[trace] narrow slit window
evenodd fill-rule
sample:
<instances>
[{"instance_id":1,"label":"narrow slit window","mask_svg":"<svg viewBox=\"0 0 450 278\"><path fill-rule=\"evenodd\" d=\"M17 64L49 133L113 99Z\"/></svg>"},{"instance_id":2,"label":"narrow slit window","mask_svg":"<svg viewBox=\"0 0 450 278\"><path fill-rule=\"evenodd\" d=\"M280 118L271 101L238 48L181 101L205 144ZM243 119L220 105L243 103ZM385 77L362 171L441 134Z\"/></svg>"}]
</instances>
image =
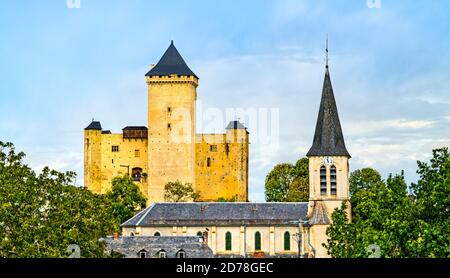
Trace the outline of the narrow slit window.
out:
<instances>
[{"instance_id":1,"label":"narrow slit window","mask_svg":"<svg viewBox=\"0 0 450 278\"><path fill-rule=\"evenodd\" d=\"M323 165L320 169L320 191L321 195L326 195L327 193L327 189L326 172L326 167L324 166Z\"/></svg>"},{"instance_id":2,"label":"narrow slit window","mask_svg":"<svg viewBox=\"0 0 450 278\"><path fill-rule=\"evenodd\" d=\"M337 175L336 168L333 164L330 169L330 179L331 191L331 195L337 195Z\"/></svg>"},{"instance_id":3,"label":"narrow slit window","mask_svg":"<svg viewBox=\"0 0 450 278\"><path fill-rule=\"evenodd\" d=\"M260 232L256 232L255 235L255 251L260 251L261 249L261 234Z\"/></svg>"},{"instance_id":4,"label":"narrow slit window","mask_svg":"<svg viewBox=\"0 0 450 278\"><path fill-rule=\"evenodd\" d=\"M291 245L290 240L290 234L287 230L284 234L284 251L290 251L291 247L289 246Z\"/></svg>"},{"instance_id":5,"label":"narrow slit window","mask_svg":"<svg viewBox=\"0 0 450 278\"><path fill-rule=\"evenodd\" d=\"M207 167L211 167L211 158L207 158Z\"/></svg>"},{"instance_id":6,"label":"narrow slit window","mask_svg":"<svg viewBox=\"0 0 450 278\"><path fill-rule=\"evenodd\" d=\"M226 247L226 251L231 251L232 249L232 236L231 232L227 232L225 237Z\"/></svg>"}]
</instances>

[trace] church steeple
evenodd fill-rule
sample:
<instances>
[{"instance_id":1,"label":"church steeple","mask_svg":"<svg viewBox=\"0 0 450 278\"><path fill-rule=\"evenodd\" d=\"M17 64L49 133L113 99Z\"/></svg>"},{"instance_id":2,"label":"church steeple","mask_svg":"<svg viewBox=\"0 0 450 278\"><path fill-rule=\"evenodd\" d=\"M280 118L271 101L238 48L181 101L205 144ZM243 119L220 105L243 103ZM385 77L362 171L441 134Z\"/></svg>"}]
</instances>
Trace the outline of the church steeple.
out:
<instances>
[{"instance_id":1,"label":"church steeple","mask_svg":"<svg viewBox=\"0 0 450 278\"><path fill-rule=\"evenodd\" d=\"M328 42L327 44L327 61L324 82L322 93L322 97L319 110L315 133L312 147L307 154L308 157L315 156L344 156L351 157L345 146L344 138L339 119L338 112L335 100L330 76L328 62Z\"/></svg>"}]
</instances>

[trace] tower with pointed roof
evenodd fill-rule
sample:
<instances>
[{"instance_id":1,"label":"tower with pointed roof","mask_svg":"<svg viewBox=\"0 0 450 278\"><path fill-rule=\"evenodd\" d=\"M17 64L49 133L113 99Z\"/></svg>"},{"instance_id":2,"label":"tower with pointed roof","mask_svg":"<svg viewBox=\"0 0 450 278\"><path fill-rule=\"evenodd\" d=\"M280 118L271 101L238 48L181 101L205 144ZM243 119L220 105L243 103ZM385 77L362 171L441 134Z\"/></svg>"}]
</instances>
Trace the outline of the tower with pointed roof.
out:
<instances>
[{"instance_id":1,"label":"tower with pointed roof","mask_svg":"<svg viewBox=\"0 0 450 278\"><path fill-rule=\"evenodd\" d=\"M349 160L351 157L346 148L333 90L328 63L328 45L327 48L327 60L322 94L316 126L312 147L310 149L307 154L309 161L309 182L310 188L309 223L311 226L311 242L315 249L315 253L316 257L327 257L327 251L321 244L326 242L326 228L331 224L331 215L335 209L340 207L342 202L346 202L350 213L349 194Z\"/></svg>"},{"instance_id":2,"label":"tower with pointed roof","mask_svg":"<svg viewBox=\"0 0 450 278\"><path fill-rule=\"evenodd\" d=\"M195 187L195 159L196 103L198 78L187 65L172 41L169 47L160 60L146 75L146 79L148 87L148 134L149 142L148 146L149 178L149 196L150 202L164 200L164 186L169 182L178 181L191 184Z\"/></svg>"},{"instance_id":3,"label":"tower with pointed roof","mask_svg":"<svg viewBox=\"0 0 450 278\"><path fill-rule=\"evenodd\" d=\"M165 185L170 182L190 183L199 197L198 201L214 201L223 200L248 201L248 179L249 133L243 124L238 121L232 121L227 127L225 133L203 134L196 134L196 106L198 77L188 66L172 42L157 64L148 71L145 76L148 87L147 95L148 105L148 128L144 126L127 126L119 133L103 130L99 121L93 121L84 130L85 137L84 174L85 186L95 193L105 193L111 189L111 182L114 177L128 175L132 177L135 182L148 199L148 203L170 201L170 198L165 198Z\"/></svg>"}]
</instances>

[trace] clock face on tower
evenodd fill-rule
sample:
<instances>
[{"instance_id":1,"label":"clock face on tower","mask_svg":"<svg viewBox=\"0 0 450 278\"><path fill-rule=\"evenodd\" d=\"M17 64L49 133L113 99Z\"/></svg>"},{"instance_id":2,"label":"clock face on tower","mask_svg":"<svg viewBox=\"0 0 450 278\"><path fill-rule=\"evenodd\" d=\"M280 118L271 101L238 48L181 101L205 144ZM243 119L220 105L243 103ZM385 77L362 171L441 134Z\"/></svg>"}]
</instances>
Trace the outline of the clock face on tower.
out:
<instances>
[{"instance_id":1,"label":"clock face on tower","mask_svg":"<svg viewBox=\"0 0 450 278\"><path fill-rule=\"evenodd\" d=\"M326 165L331 166L333 164L333 160L332 157L327 156L327 157L324 158L323 163Z\"/></svg>"}]
</instances>

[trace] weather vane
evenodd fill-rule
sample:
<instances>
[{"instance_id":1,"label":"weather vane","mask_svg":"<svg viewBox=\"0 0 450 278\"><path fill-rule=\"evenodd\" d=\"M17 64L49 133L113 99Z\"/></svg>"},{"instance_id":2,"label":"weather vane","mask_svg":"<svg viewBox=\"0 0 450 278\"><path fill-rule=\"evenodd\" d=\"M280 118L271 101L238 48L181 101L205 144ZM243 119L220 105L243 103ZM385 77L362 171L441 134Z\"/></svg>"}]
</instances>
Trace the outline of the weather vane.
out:
<instances>
[{"instance_id":1,"label":"weather vane","mask_svg":"<svg viewBox=\"0 0 450 278\"><path fill-rule=\"evenodd\" d=\"M328 68L329 63L329 59L328 54L329 54L328 43L328 35L327 33L326 44L326 67Z\"/></svg>"}]
</instances>

